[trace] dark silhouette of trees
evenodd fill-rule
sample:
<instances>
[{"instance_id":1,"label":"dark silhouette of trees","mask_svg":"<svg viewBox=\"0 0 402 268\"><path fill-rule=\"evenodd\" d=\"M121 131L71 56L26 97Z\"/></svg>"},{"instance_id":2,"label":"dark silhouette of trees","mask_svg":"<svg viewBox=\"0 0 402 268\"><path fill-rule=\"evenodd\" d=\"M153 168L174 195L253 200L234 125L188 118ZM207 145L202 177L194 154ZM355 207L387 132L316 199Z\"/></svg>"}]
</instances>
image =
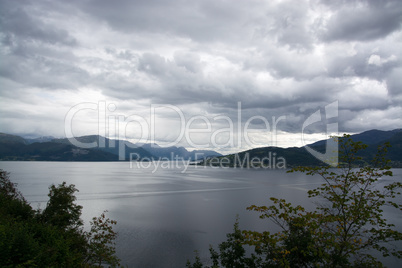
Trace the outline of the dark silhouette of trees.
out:
<instances>
[{"instance_id":1,"label":"dark silhouette of trees","mask_svg":"<svg viewBox=\"0 0 402 268\"><path fill-rule=\"evenodd\" d=\"M85 232L82 227L84 222L80 219L82 207L75 203L76 199L74 194L78 191L74 185L68 185L64 182L57 186L53 185L49 186L49 200L46 207L43 211L33 210L18 190L15 183L11 183L8 172L0 170L0 267L99 267L103 265L108 265L113 267L120 266L119 260L115 255L114 240L118 234L111 228L117 222L107 218L104 213L98 218L93 219L91 232Z\"/></svg>"}]
</instances>

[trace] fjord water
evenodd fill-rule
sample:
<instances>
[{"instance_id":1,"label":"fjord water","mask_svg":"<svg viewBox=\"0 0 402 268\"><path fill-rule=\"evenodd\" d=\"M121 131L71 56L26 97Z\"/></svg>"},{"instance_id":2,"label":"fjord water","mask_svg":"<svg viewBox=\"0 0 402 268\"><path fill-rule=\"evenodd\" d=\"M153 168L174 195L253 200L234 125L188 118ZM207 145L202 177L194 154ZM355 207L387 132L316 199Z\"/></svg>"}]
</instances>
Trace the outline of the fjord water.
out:
<instances>
[{"instance_id":1,"label":"fjord water","mask_svg":"<svg viewBox=\"0 0 402 268\"><path fill-rule=\"evenodd\" d=\"M117 255L122 259L122 264L131 267L184 267L187 259L194 259L194 250L198 250L202 259L208 255L209 244L216 246L226 238L226 233L231 232L238 214L241 229L264 230L274 231L279 230L270 221L258 219L258 213L246 211L246 207L253 204L260 205L269 205L269 197L285 198L293 204L299 204L311 209L315 206L307 196L307 191L321 184L322 180L317 176L313 177L295 173L288 173L284 170L217 168L191 166L187 168L172 162L156 169L151 163L131 166L129 162L0 162L0 168L10 172L12 181L18 183L18 188L34 208L44 208L47 201L48 187L52 184L58 184L65 181L69 184L75 184L79 191L76 195L78 203L83 206L83 219L87 228L92 217L100 215L104 210L108 210L107 216L118 221L116 229L119 233L117 241ZM396 224L398 230L402 230L402 215L392 209L385 209L384 213L391 223ZM402 169L394 169L394 177L382 178L379 184L402 181ZM390 259L385 263L390 267L398 267L398 261Z\"/></svg>"}]
</instances>

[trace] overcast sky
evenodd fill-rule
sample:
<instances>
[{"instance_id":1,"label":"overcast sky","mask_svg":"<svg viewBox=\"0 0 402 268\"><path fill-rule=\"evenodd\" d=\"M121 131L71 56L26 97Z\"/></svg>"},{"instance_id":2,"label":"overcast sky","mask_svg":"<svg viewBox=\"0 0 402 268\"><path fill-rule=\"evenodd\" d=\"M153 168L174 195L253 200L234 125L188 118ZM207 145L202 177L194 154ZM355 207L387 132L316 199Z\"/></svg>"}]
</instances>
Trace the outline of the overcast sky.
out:
<instances>
[{"instance_id":1,"label":"overcast sky","mask_svg":"<svg viewBox=\"0 0 402 268\"><path fill-rule=\"evenodd\" d=\"M1 106L0 131L25 136L51 135L57 137L66 136L66 125L71 125L73 135L103 134L128 138L135 142L154 133L155 141L160 144L166 144L175 140L189 148L199 145L221 151L273 145L286 147L295 146L324 137L327 123L337 123L339 133L355 133L373 129L390 130L402 127L402 1L229 1L209 0L205 1L157 0L125 1L95 0L48 1L0 0L0 19L1 60L0 65ZM320 108L323 121L307 126L301 134L305 120ZM325 106L331 104L338 105L338 117L325 121ZM246 137L238 128L250 128Z\"/></svg>"}]
</instances>

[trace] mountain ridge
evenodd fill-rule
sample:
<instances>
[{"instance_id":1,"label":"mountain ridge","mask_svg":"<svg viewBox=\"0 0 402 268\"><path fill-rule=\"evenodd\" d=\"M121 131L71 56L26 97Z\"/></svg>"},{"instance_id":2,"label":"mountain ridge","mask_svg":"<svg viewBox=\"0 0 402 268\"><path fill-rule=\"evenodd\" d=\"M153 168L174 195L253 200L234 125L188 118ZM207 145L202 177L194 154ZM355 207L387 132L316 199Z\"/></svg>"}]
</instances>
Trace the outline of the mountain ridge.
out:
<instances>
[{"instance_id":1,"label":"mountain ridge","mask_svg":"<svg viewBox=\"0 0 402 268\"><path fill-rule=\"evenodd\" d=\"M66 138L54 138L49 136L32 139L33 138L25 139L19 136L4 133L0 133L0 160L35 161L105 161L138 160L142 161L165 160L183 159L188 160L198 160L213 156L221 156L221 154L211 150L196 150L190 152L183 147L178 147L174 146L168 147L161 147L155 144L143 144L139 146L128 141L124 140L112 140L99 135L90 135L73 138L74 140ZM78 143L81 143L85 148L80 147Z\"/></svg>"},{"instance_id":2,"label":"mountain ridge","mask_svg":"<svg viewBox=\"0 0 402 268\"><path fill-rule=\"evenodd\" d=\"M286 167L303 166L314 166L327 165L309 153L306 148L307 146L321 153L325 153L327 140L321 140L305 146L284 148L271 146L255 148L233 154L226 155L220 158L209 159L198 164L203 165L215 165L214 163L225 166L232 167L238 167L244 164L250 167L252 159L256 159L257 165L266 166L263 162L258 163L258 160L265 159L266 162L269 162L269 168L276 168L271 166L270 165L274 162L283 159L286 161ZM374 156L377 151L377 147L381 145L385 142L389 142L391 146L388 150L387 156L391 161L391 166L397 168L402 168L402 129L396 129L388 131L372 130L352 135L351 136L352 140L362 142L368 145L368 147L362 155L365 161ZM228 159L224 163L220 160L224 158Z\"/></svg>"},{"instance_id":3,"label":"mountain ridge","mask_svg":"<svg viewBox=\"0 0 402 268\"><path fill-rule=\"evenodd\" d=\"M297 165L322 165L323 163L312 155L308 153L305 146L284 148L271 146L267 147L254 148L249 150L223 156L214 151L208 150L200 150L188 151L186 148L173 146L169 147L162 147L156 144L143 144L137 145L128 141L120 140L113 140L97 135L93 135L83 136L75 138L76 141L86 144L96 143L95 148L81 148L75 145L67 138L58 139L54 138L49 142L50 137L42 137L34 139L25 139L19 136L10 134L0 133L0 160L35 161L101 161L138 160L143 161L184 159L207 163L208 159L218 159L221 157L227 157L230 161L226 165L233 166L231 162L235 160L235 157L242 158L247 157L251 158L284 157L287 162L287 166L291 167ZM390 142L392 146L388 151L388 155L392 161L394 167L402 167L402 129L397 129L386 131L373 129L357 134L351 135L352 139L356 141L360 141L369 145L365 153L367 157L375 154L377 146L385 142ZM327 140L321 140L306 146L324 154Z\"/></svg>"}]
</instances>

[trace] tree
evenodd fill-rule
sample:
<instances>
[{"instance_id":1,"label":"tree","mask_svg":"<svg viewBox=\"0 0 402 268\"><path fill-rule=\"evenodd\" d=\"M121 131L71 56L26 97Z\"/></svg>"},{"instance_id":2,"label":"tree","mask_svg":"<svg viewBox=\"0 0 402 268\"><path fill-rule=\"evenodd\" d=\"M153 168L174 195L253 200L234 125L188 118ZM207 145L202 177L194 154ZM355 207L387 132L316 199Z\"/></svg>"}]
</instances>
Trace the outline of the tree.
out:
<instances>
[{"instance_id":1,"label":"tree","mask_svg":"<svg viewBox=\"0 0 402 268\"><path fill-rule=\"evenodd\" d=\"M115 257L114 240L118 234L111 227L117 222L106 218L104 213L92 222L92 228L90 233L83 231L81 216L81 206L75 204L76 198L74 194L78 191L74 185L68 185L64 182L57 186L53 185L49 186L49 201L43 212L33 210L16 187L17 185L11 182L8 173L0 169L0 267L98 267L99 261L92 256L101 256L103 264L108 264L112 266L119 266L119 259Z\"/></svg>"},{"instance_id":2,"label":"tree","mask_svg":"<svg viewBox=\"0 0 402 268\"><path fill-rule=\"evenodd\" d=\"M402 240L402 233L393 229L394 225L387 223L387 219L383 217L383 206L388 205L402 211L402 206L393 201L402 186L401 182L394 182L381 188L378 184L378 179L384 176L393 176L385 156L389 144L379 147L378 152L370 164L363 163L359 153L368 146L358 142L354 142L347 134L343 137L339 139L340 155L340 163L337 170L327 166L321 167L303 167L295 168L289 172L299 171L311 175L318 175L322 177L324 182L321 186L308 192L308 198L318 198L319 201L315 211L307 212L302 206L294 206L282 199L271 198L275 205L270 206L251 206L247 209L261 213L261 218L268 218L281 227L282 231L274 234L245 231L246 243L262 249L269 263L282 266L305 267L344 267L353 265L362 267L373 266L380 266L381 264L371 253L378 251L385 257L391 255L401 258L402 252L392 247L387 247L385 243Z\"/></svg>"},{"instance_id":3,"label":"tree","mask_svg":"<svg viewBox=\"0 0 402 268\"><path fill-rule=\"evenodd\" d=\"M15 263L24 264L29 264L36 254L38 248L38 244L33 234L27 231L30 227L29 224L34 215L34 212L22 195L17 189L17 184L10 182L9 173L0 169L0 267L13 267Z\"/></svg>"},{"instance_id":4,"label":"tree","mask_svg":"<svg viewBox=\"0 0 402 268\"><path fill-rule=\"evenodd\" d=\"M0 195L3 197L12 198L21 200L25 201L22 195L17 189L17 184L11 182L9 177L9 173L5 171L0 169Z\"/></svg>"},{"instance_id":5,"label":"tree","mask_svg":"<svg viewBox=\"0 0 402 268\"><path fill-rule=\"evenodd\" d=\"M226 234L227 240L221 243L218 247L219 251L217 251L211 246L209 250L212 262L212 268L223 267L239 268L250 267L257 267L261 260L255 254L251 254L251 256L247 257L246 250L244 246L244 237L241 230L239 226L238 218L237 218L234 226L233 233ZM204 267L199 256L197 251L194 263L187 261L186 268L200 268Z\"/></svg>"},{"instance_id":6,"label":"tree","mask_svg":"<svg viewBox=\"0 0 402 268\"><path fill-rule=\"evenodd\" d=\"M42 216L45 222L64 229L65 228L76 229L84 224L80 218L81 214L82 206L75 204L76 198L74 194L78 191L73 184L67 186L65 181L56 187L54 184L49 187L49 200L46 207L43 212Z\"/></svg>"},{"instance_id":7,"label":"tree","mask_svg":"<svg viewBox=\"0 0 402 268\"><path fill-rule=\"evenodd\" d=\"M336 169L328 166L312 167L298 167L289 171L321 176L323 183L319 188L308 191L308 197L317 199L315 211L308 211L300 205L294 206L285 200L271 197L272 205L268 206L260 206L252 205L246 209L260 213L260 218L269 219L282 229L275 233L268 232L244 231L234 240L228 235L228 242L223 242L220 246L231 241L233 249L246 245L251 246L254 250L248 263L243 267L379 267L383 265L371 254L376 251L381 253L385 257L392 255L401 258L402 252L387 244L391 242L402 240L402 233L394 229L394 225L389 223L383 215L383 207L388 205L398 210L402 210L402 206L394 201L396 196L400 194L401 182L395 182L381 187L377 181L384 176L392 176L392 172L385 157L389 143L379 148L371 163L366 163L361 156L363 151L367 146L359 142L354 142L347 134L338 139L339 145L339 164ZM232 258L239 260L243 259L244 251L232 251ZM211 255L211 259L221 259L226 253L222 251ZM222 267L232 267L225 264L221 262ZM239 230L235 229L234 234L239 234Z\"/></svg>"},{"instance_id":8,"label":"tree","mask_svg":"<svg viewBox=\"0 0 402 268\"><path fill-rule=\"evenodd\" d=\"M29 205L21 193L17 189L17 184L11 182L9 177L9 173L5 171L0 169L0 215L3 215L3 217L9 216L22 218L25 219L32 217L34 213Z\"/></svg>"},{"instance_id":9,"label":"tree","mask_svg":"<svg viewBox=\"0 0 402 268\"><path fill-rule=\"evenodd\" d=\"M107 263L113 267L119 266L119 259L115 255L115 241L117 234L113 229L113 225L117 225L117 222L108 218L106 218L105 213L108 211L104 211L99 217L94 217L92 221L90 222L91 226L91 230L87 235L89 243L89 262L99 266L100 268L103 263Z\"/></svg>"}]
</instances>

